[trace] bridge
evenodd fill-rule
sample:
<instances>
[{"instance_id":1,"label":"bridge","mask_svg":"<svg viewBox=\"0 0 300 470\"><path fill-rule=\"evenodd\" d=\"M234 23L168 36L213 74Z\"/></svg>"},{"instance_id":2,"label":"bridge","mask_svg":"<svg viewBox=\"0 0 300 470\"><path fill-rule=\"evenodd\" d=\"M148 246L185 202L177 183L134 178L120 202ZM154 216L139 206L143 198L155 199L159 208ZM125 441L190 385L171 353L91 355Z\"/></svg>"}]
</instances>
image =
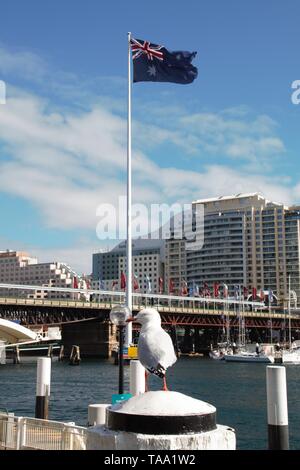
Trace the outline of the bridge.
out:
<instances>
[{"instance_id":1,"label":"bridge","mask_svg":"<svg viewBox=\"0 0 300 470\"><path fill-rule=\"evenodd\" d=\"M202 341L203 350L212 342L216 342L220 333L225 327L229 327L234 336L242 325L248 330L250 338L254 341L268 338L271 330L277 331L282 338L289 322L293 332L293 337L298 337L300 330L300 315L297 309L293 308L288 312L278 307L269 308L262 302L254 302L245 300L161 295L133 293L133 312L137 312L144 306L154 306L160 313L163 326L170 331L175 342L179 329L185 333L183 342L191 344L192 350L201 349L199 345ZM26 291L41 290L56 292L57 297L71 293L75 296L85 296L84 299L46 299L23 298L15 296L0 297L0 317L18 322L29 327L34 328L41 325L45 330L50 326L61 326L63 341L67 348L74 344L83 344L87 354L92 354L95 344L103 344L100 355L109 356L116 343L116 332L114 326L109 323L109 314L112 307L117 304L124 303L126 293L117 291L78 289L21 285L0 284L0 289L7 289L11 292L18 290ZM92 296L93 300L86 300L87 296Z\"/></svg>"}]
</instances>

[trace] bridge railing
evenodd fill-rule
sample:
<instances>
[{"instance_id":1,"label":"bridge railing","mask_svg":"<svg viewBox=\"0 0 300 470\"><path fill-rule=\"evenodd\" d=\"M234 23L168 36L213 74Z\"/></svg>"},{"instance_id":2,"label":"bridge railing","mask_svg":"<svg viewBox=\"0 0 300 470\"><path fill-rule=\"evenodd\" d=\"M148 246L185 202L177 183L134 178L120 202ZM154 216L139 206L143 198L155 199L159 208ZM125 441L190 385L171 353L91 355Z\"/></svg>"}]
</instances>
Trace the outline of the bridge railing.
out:
<instances>
[{"instance_id":1,"label":"bridge railing","mask_svg":"<svg viewBox=\"0 0 300 470\"><path fill-rule=\"evenodd\" d=\"M58 293L62 296L64 294L71 294L75 297L80 295L85 296L85 301L89 301L90 296L92 296L99 300L101 299L111 301L109 300L124 302L125 298L125 292L123 291L87 289L77 288L70 288L52 287L32 285L20 284L8 284L0 283L0 293L2 289L11 292L12 290L31 291ZM244 299L236 299L220 298L180 296L152 293L132 293L133 300L139 299L143 299L144 302L148 300L161 305L166 302L169 306L174 302L193 302L199 304L220 304L241 305L245 306L250 305L254 307L264 307L264 302L249 301ZM41 304L48 299L27 299L30 300L41 300ZM61 303L65 301L60 298ZM66 299L65 302L67 303L70 301ZM80 299L73 299L78 301Z\"/></svg>"},{"instance_id":2,"label":"bridge railing","mask_svg":"<svg viewBox=\"0 0 300 470\"><path fill-rule=\"evenodd\" d=\"M0 304L7 304L60 307L89 309L110 308L114 305L125 301L125 291L65 288L12 284L2 284L0 286L0 294L4 289L11 295L18 290L22 294L26 291L30 292L35 291L50 292L52 296L54 293L59 298L45 298L41 299L35 298L21 298L15 295L14 297L0 297ZM148 293L132 293L133 299L133 305L135 310L146 306L158 307L161 311L163 309L183 311L185 312L188 310L192 313L206 313L211 311L218 313L232 312L236 314L245 312L248 316L251 312L258 312L267 315L280 313L282 317L282 308L278 306L267 307L264 302L253 301L249 301L243 298L238 299L230 298L195 297ZM74 298L68 299L60 298L66 294L70 295ZM300 312L296 309L291 309L291 315L296 314Z\"/></svg>"}]
</instances>

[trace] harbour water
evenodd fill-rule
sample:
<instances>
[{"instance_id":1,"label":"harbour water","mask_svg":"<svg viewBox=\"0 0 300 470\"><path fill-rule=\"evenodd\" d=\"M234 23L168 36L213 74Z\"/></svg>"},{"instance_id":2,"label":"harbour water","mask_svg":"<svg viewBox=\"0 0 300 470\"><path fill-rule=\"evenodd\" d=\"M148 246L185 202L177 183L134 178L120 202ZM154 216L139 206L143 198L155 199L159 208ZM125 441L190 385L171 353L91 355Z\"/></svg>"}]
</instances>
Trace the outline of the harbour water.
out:
<instances>
[{"instance_id":1,"label":"harbour water","mask_svg":"<svg viewBox=\"0 0 300 470\"><path fill-rule=\"evenodd\" d=\"M237 435L237 449L267 449L266 385L266 364L227 363L200 357L181 357L168 372L168 384L169 388L208 402L217 407L217 422L235 428ZM79 366L70 366L67 361L62 363L52 362L52 373L50 411L50 419L62 421L74 421L78 425L86 426L88 403L111 403L111 395L118 392L118 368L109 361L90 360L84 359ZM23 363L19 365L6 364L0 366L0 408L15 412L18 416L34 416L35 400L36 362L28 362L25 358ZM299 398L300 382L300 366L286 366L287 371L290 437L290 449L300 449L300 402ZM155 377L151 377L150 384L151 389L160 389L161 381ZM129 367L125 367L125 391L128 390Z\"/></svg>"}]
</instances>

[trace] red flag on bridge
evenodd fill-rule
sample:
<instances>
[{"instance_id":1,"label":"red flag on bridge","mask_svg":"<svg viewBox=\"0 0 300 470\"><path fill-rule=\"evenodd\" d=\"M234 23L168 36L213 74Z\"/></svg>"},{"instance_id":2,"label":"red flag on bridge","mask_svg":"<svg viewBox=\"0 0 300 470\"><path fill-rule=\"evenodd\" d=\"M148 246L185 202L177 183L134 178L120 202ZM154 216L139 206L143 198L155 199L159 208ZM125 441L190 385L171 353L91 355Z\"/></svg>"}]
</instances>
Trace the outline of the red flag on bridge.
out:
<instances>
[{"instance_id":1,"label":"red flag on bridge","mask_svg":"<svg viewBox=\"0 0 300 470\"><path fill-rule=\"evenodd\" d=\"M265 296L264 291L262 288L260 291L260 300L263 301L265 300Z\"/></svg>"},{"instance_id":2,"label":"red flag on bridge","mask_svg":"<svg viewBox=\"0 0 300 470\"><path fill-rule=\"evenodd\" d=\"M169 282L169 294L174 293L174 283L172 279L170 279Z\"/></svg>"},{"instance_id":3,"label":"red flag on bridge","mask_svg":"<svg viewBox=\"0 0 300 470\"><path fill-rule=\"evenodd\" d=\"M188 288L187 283L184 279L182 282L181 293L181 295L184 296L188 295Z\"/></svg>"},{"instance_id":4,"label":"red flag on bridge","mask_svg":"<svg viewBox=\"0 0 300 470\"><path fill-rule=\"evenodd\" d=\"M219 297L219 283L214 283L213 286L214 297L217 298Z\"/></svg>"},{"instance_id":5,"label":"red flag on bridge","mask_svg":"<svg viewBox=\"0 0 300 470\"><path fill-rule=\"evenodd\" d=\"M203 293L204 297L211 297L211 295L209 287L207 283L205 281L203 285L204 286L203 289Z\"/></svg>"},{"instance_id":6,"label":"red flag on bridge","mask_svg":"<svg viewBox=\"0 0 300 470\"><path fill-rule=\"evenodd\" d=\"M228 288L227 284L224 283L223 286L223 296L224 298L228 298Z\"/></svg>"},{"instance_id":7,"label":"red flag on bridge","mask_svg":"<svg viewBox=\"0 0 300 470\"><path fill-rule=\"evenodd\" d=\"M159 279L159 293L162 294L163 292L163 279L161 276Z\"/></svg>"},{"instance_id":8,"label":"red flag on bridge","mask_svg":"<svg viewBox=\"0 0 300 470\"><path fill-rule=\"evenodd\" d=\"M125 289L126 287L126 277L123 271L121 271L121 289Z\"/></svg>"}]
</instances>

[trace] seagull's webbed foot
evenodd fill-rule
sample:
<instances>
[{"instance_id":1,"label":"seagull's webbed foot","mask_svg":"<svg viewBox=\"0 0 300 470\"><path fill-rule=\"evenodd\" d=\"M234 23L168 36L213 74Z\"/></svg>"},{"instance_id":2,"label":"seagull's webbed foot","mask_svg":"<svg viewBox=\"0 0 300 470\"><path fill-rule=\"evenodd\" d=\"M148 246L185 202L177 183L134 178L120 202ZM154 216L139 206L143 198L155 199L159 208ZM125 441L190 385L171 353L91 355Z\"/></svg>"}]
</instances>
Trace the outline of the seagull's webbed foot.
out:
<instances>
[{"instance_id":1,"label":"seagull's webbed foot","mask_svg":"<svg viewBox=\"0 0 300 470\"><path fill-rule=\"evenodd\" d=\"M149 391L148 382L148 378L149 374L145 369L145 392L148 392Z\"/></svg>"},{"instance_id":2,"label":"seagull's webbed foot","mask_svg":"<svg viewBox=\"0 0 300 470\"><path fill-rule=\"evenodd\" d=\"M163 391L169 391L167 387L166 379L165 375L163 378Z\"/></svg>"}]
</instances>

